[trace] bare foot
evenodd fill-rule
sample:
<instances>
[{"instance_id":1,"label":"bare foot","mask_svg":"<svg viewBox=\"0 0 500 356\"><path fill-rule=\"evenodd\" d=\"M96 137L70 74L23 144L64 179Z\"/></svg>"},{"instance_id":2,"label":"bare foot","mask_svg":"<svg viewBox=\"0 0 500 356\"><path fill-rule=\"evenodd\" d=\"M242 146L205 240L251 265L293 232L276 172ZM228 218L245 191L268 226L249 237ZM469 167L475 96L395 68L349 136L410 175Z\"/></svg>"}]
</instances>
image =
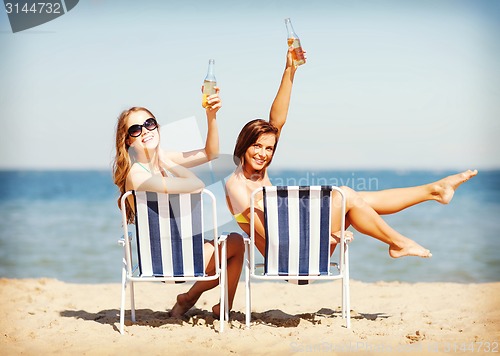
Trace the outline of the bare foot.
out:
<instances>
[{"instance_id":1,"label":"bare foot","mask_svg":"<svg viewBox=\"0 0 500 356\"><path fill-rule=\"evenodd\" d=\"M220 304L221 303L217 304L212 307L212 311L214 315L217 319L220 318Z\"/></svg>"},{"instance_id":2,"label":"bare foot","mask_svg":"<svg viewBox=\"0 0 500 356\"><path fill-rule=\"evenodd\" d=\"M197 300L194 300L190 299L188 293L178 294L176 304L173 306L170 312L170 316L173 317L177 318L181 317L192 307L193 307Z\"/></svg>"},{"instance_id":3,"label":"bare foot","mask_svg":"<svg viewBox=\"0 0 500 356\"><path fill-rule=\"evenodd\" d=\"M433 196L434 194L437 201L443 204L447 204L451 201L456 190L461 184L478 174L477 170L467 170L467 171L446 177L435 183Z\"/></svg>"},{"instance_id":4,"label":"bare foot","mask_svg":"<svg viewBox=\"0 0 500 356\"><path fill-rule=\"evenodd\" d=\"M413 256L425 258L429 258L433 256L432 255L429 250L421 246L415 242L410 240L411 241L401 248L395 245L390 245L389 252L390 256L394 258L398 258L408 256Z\"/></svg>"}]
</instances>

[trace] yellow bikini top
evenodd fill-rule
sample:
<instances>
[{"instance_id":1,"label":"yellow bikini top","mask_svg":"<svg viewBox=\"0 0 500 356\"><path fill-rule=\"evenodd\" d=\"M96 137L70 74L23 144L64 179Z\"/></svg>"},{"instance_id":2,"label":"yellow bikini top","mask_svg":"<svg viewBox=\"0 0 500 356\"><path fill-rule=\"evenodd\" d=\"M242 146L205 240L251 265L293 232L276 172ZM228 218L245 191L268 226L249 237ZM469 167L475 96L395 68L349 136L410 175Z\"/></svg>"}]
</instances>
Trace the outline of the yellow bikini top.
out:
<instances>
[{"instance_id":1,"label":"yellow bikini top","mask_svg":"<svg viewBox=\"0 0 500 356\"><path fill-rule=\"evenodd\" d=\"M250 223L247 219L242 213L238 213L238 214L233 215L237 223L249 224ZM262 210L263 210L263 204L262 200L260 200L257 202L257 206Z\"/></svg>"},{"instance_id":2,"label":"yellow bikini top","mask_svg":"<svg viewBox=\"0 0 500 356\"><path fill-rule=\"evenodd\" d=\"M249 222L245 216L241 213L237 213L239 214L234 215L234 217L237 223L249 224Z\"/></svg>"}]
</instances>

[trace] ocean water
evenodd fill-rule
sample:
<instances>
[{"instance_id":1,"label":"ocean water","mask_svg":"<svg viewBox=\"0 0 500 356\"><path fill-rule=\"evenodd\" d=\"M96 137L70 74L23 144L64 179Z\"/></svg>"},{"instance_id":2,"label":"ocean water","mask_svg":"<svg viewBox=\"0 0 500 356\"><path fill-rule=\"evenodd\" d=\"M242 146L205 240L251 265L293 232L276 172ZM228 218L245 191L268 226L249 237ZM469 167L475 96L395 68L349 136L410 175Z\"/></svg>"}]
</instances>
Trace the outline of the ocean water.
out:
<instances>
[{"instance_id":1,"label":"ocean water","mask_svg":"<svg viewBox=\"0 0 500 356\"><path fill-rule=\"evenodd\" d=\"M120 282L122 249L116 241L122 236L121 215L116 202L118 194L109 171L0 171L0 277L21 278L49 277L68 282L86 283ZM500 171L482 171L474 178L460 187L449 206L433 202L426 202L383 218L394 228L432 251L433 256L430 260L411 257L394 260L388 256L386 245L368 236L355 232L355 240L350 246L351 278L367 282L382 281L427 282L442 281L469 283L500 281ZM271 177L274 184L325 184L346 185L357 190L376 190L416 185L431 182L454 172L414 171L282 171L274 170ZM240 231L233 221L221 221L219 231ZM220 210L225 210L225 203L221 192L217 195Z\"/></svg>"}]
</instances>

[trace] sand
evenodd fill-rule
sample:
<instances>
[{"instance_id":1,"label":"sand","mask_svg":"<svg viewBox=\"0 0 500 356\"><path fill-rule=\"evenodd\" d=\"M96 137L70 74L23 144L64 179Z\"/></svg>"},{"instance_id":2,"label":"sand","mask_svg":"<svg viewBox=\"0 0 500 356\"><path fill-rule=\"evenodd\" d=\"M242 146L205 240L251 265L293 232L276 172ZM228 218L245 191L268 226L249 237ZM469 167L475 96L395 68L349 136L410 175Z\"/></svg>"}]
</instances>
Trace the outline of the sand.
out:
<instances>
[{"instance_id":1,"label":"sand","mask_svg":"<svg viewBox=\"0 0 500 356\"><path fill-rule=\"evenodd\" d=\"M101 355L133 354L156 355L172 354L249 355L327 354L332 355L353 354L431 354L498 353L500 349L500 283L472 284L438 283L408 283L390 282L366 283L351 281L352 326L348 330L340 316L340 282L316 283L306 286L299 286L286 283L253 283L252 326L246 330L244 323L244 285L239 286L229 324L223 334L219 333L219 323L209 311L217 301L217 289L206 292L184 319L169 318L168 314L177 294L186 290L187 284L142 283L136 286L137 323L131 324L128 299L125 334L118 333L120 284L73 284L51 279L0 279L0 326L1 332L0 355L38 355L42 354Z\"/></svg>"}]
</instances>

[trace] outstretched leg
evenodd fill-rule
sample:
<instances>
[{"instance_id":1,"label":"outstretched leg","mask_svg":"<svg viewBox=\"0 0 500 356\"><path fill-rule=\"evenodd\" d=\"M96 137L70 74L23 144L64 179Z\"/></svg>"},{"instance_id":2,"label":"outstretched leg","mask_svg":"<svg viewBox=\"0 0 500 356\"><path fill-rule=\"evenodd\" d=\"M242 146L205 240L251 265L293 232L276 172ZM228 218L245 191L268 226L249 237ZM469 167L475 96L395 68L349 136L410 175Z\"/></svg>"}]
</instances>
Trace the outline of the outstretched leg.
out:
<instances>
[{"instance_id":1,"label":"outstretched leg","mask_svg":"<svg viewBox=\"0 0 500 356\"><path fill-rule=\"evenodd\" d=\"M419 186L404 188L399 188L376 191L362 191L358 193L368 205L370 205L377 213L382 215L395 213L402 210L425 201L434 200L447 205L451 200L456 190L460 185L476 175L478 170L473 171L469 170L464 172L449 176L435 182Z\"/></svg>"},{"instance_id":2,"label":"outstretched leg","mask_svg":"<svg viewBox=\"0 0 500 356\"><path fill-rule=\"evenodd\" d=\"M389 253L391 257L396 258L407 256L432 257L430 251L421 246L412 240L404 236L390 227L370 205L364 201L363 197L349 187L341 187L346 197L346 217L349 222L357 230L362 233L373 237L389 245ZM332 231L337 231L340 229L341 197L339 193L334 192L332 196Z\"/></svg>"},{"instance_id":3,"label":"outstretched leg","mask_svg":"<svg viewBox=\"0 0 500 356\"><path fill-rule=\"evenodd\" d=\"M244 245L242 237L238 234L232 234L228 236L226 243L227 251L227 268L228 290L228 302L229 308L231 310L243 262L244 254ZM220 283L218 280L202 281L197 282L190 288L188 292L177 295L177 301L169 313L173 317L180 317L186 313L189 309L195 305L202 293L215 287ZM208 274L213 274L215 270L214 248L213 243L205 243L205 261L209 261L205 269ZM212 309L217 318L220 313L220 305L216 304Z\"/></svg>"}]
</instances>

